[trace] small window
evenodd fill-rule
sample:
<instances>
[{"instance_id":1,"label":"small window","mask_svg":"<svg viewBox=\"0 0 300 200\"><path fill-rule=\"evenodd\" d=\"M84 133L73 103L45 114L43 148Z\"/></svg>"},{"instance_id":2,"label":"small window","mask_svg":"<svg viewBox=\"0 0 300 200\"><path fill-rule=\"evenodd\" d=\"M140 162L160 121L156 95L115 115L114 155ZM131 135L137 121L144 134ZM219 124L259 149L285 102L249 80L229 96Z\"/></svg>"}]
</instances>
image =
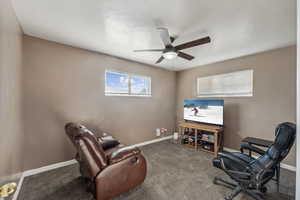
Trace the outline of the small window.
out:
<instances>
[{"instance_id":1,"label":"small window","mask_svg":"<svg viewBox=\"0 0 300 200\"><path fill-rule=\"evenodd\" d=\"M105 78L105 95L108 96L151 96L151 78L145 76L135 75L123 73L108 71L106 71Z\"/></svg>"},{"instance_id":2,"label":"small window","mask_svg":"<svg viewBox=\"0 0 300 200\"><path fill-rule=\"evenodd\" d=\"M200 97L228 97L249 96L253 96L253 70L242 70L244 71L239 71L235 72L216 75L203 77L198 77L197 80L197 96Z\"/></svg>"}]
</instances>

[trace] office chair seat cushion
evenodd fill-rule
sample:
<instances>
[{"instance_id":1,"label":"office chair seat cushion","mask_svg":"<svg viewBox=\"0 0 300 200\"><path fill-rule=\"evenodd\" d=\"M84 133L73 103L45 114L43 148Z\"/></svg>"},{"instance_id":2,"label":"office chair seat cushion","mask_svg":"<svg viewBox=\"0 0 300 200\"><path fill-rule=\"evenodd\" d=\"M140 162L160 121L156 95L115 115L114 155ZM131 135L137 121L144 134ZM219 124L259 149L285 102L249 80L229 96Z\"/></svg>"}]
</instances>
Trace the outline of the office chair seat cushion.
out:
<instances>
[{"instance_id":1,"label":"office chair seat cushion","mask_svg":"<svg viewBox=\"0 0 300 200\"><path fill-rule=\"evenodd\" d=\"M226 169L231 170L243 171L244 169L245 168L237 163L231 161L231 160L224 158L223 158ZM251 161L255 160L255 159L245 154L244 154L237 152L232 152L234 153L229 153L232 155L246 162L246 163L250 163ZM217 157L213 159L213 166L214 166L220 169L224 169L222 168L221 159L218 157Z\"/></svg>"},{"instance_id":2,"label":"office chair seat cushion","mask_svg":"<svg viewBox=\"0 0 300 200\"><path fill-rule=\"evenodd\" d=\"M245 154L243 154L239 152L233 152L232 154L237 157L238 157L248 163L249 163L254 160L255 160L255 159Z\"/></svg>"}]
</instances>

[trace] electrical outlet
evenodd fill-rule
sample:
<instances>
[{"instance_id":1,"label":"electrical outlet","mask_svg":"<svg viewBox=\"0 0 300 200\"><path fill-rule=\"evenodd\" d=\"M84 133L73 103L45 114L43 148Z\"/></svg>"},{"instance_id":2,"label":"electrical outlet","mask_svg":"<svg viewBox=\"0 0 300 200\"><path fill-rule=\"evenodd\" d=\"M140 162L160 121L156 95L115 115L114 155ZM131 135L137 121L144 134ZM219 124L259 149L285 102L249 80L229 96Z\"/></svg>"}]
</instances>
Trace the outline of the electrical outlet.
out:
<instances>
[{"instance_id":1,"label":"electrical outlet","mask_svg":"<svg viewBox=\"0 0 300 200\"><path fill-rule=\"evenodd\" d=\"M160 137L161 133L161 132L160 128L157 128L156 131L156 136L159 137Z\"/></svg>"}]
</instances>

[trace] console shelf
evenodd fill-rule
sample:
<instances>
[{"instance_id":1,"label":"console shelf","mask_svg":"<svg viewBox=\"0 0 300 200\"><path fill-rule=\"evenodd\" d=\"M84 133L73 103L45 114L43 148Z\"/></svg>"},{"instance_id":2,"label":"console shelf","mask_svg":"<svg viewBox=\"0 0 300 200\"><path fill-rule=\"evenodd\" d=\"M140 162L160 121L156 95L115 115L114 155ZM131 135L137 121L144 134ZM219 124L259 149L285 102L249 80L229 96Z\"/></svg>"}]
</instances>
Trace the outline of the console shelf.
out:
<instances>
[{"instance_id":1,"label":"console shelf","mask_svg":"<svg viewBox=\"0 0 300 200\"><path fill-rule=\"evenodd\" d=\"M216 156L217 156L218 152L222 151L223 145L223 139L224 131L223 127L219 126L203 124L187 122L180 122L178 125L180 140L182 145L193 148L196 150L199 150L207 152L212 153Z\"/></svg>"}]
</instances>

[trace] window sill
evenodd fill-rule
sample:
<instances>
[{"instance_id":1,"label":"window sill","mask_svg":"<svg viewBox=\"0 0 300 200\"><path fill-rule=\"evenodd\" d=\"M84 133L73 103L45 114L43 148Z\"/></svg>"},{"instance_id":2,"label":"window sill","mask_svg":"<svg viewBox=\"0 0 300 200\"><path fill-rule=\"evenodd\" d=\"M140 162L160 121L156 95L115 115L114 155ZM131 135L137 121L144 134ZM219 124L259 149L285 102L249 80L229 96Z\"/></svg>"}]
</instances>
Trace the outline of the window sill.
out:
<instances>
[{"instance_id":1,"label":"window sill","mask_svg":"<svg viewBox=\"0 0 300 200\"><path fill-rule=\"evenodd\" d=\"M137 95L123 94L105 94L105 96L110 96L125 97L147 97L145 98L149 97L148 98L153 96L151 95Z\"/></svg>"},{"instance_id":2,"label":"window sill","mask_svg":"<svg viewBox=\"0 0 300 200\"><path fill-rule=\"evenodd\" d=\"M253 97L253 94L213 94L209 95L198 95L195 97L202 98L207 98L212 97L210 98L215 97Z\"/></svg>"}]
</instances>

